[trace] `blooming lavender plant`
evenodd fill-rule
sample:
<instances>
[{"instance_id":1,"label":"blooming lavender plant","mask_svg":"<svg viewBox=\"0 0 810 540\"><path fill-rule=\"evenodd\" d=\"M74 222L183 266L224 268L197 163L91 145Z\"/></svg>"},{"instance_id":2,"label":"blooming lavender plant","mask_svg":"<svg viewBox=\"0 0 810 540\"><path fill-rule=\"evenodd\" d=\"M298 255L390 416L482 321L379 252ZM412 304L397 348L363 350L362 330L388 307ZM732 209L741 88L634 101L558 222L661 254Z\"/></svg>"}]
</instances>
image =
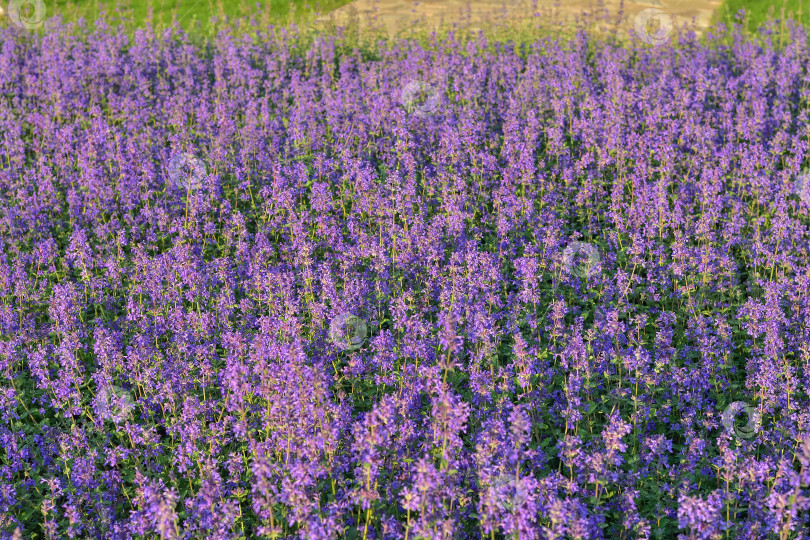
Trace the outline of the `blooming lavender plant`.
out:
<instances>
[{"instance_id":1,"label":"blooming lavender plant","mask_svg":"<svg viewBox=\"0 0 810 540\"><path fill-rule=\"evenodd\" d=\"M735 27L679 38L677 47L617 43L585 29L568 39L552 35L521 46L462 34L361 46L341 37L222 21L210 35L67 24L58 21L38 34L0 29L0 475L0 538L439 538L798 538L810 535L810 401L809 206L785 190L806 162L807 32L787 22L780 40L757 40ZM392 106L415 73L430 73L446 112L422 122ZM178 153L167 165L167 147L204 149ZM757 403L745 422L738 404ZM724 415L717 406L737 399Z\"/></svg>"}]
</instances>

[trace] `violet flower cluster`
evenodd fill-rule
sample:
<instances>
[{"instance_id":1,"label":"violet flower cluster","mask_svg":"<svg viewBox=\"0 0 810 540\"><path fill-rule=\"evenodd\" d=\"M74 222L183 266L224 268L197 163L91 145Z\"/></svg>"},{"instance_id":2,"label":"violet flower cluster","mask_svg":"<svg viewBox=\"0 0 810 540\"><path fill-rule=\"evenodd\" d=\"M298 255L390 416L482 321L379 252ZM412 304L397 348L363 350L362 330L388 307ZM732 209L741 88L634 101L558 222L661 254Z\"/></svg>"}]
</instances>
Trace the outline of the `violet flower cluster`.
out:
<instances>
[{"instance_id":1,"label":"violet flower cluster","mask_svg":"<svg viewBox=\"0 0 810 540\"><path fill-rule=\"evenodd\" d=\"M803 195L807 155L810 47L805 30L789 25L786 36L715 30L702 41L684 34L675 46L621 45L583 31L571 40L547 37L527 46L455 37L354 48L332 35L308 41L292 30L223 31L203 42L177 30L139 29L132 38L112 27L55 24L37 35L6 27L0 36L0 538L210 539L271 538L441 539L804 538L810 533L810 202Z\"/></svg>"}]
</instances>

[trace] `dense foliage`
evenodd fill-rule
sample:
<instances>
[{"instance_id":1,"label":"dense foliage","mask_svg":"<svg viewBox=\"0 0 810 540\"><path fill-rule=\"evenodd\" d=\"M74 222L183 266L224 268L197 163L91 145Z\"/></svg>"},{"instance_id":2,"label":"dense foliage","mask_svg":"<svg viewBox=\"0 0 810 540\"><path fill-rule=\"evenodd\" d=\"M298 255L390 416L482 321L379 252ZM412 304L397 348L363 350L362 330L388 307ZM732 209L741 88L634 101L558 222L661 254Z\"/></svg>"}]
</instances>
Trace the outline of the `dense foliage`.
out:
<instances>
[{"instance_id":1,"label":"dense foliage","mask_svg":"<svg viewBox=\"0 0 810 540\"><path fill-rule=\"evenodd\" d=\"M0 448L0 523L3 538L674 538L793 538L810 533L810 186L800 174L807 159L810 48L804 30L793 29L781 45L724 32L701 42L684 35L677 46L619 45L583 32L570 42L544 39L525 47L479 39L403 42L360 52L327 35L311 43L283 30L197 41L177 31L135 33L54 25L39 35L11 27L0 32Z\"/></svg>"}]
</instances>

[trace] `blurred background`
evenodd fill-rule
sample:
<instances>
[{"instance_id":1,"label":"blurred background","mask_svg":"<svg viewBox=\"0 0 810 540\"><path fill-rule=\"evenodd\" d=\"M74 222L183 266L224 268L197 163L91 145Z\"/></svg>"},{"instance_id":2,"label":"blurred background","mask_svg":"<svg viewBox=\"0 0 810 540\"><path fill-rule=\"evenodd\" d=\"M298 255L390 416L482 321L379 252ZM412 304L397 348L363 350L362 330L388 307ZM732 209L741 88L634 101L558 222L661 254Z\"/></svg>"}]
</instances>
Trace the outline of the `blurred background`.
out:
<instances>
[{"instance_id":1,"label":"blurred background","mask_svg":"<svg viewBox=\"0 0 810 540\"><path fill-rule=\"evenodd\" d=\"M83 20L90 23L102 18L114 24L116 20L124 20L131 28L149 24L158 31L177 22L186 31L214 29L217 21L236 18L248 18L261 25L286 25L294 23L300 27L319 28L323 25L348 28L355 31L372 28L392 37L409 30L432 30L440 26L476 30L484 26L511 25L520 20L529 21L532 28L538 28L547 23L549 27L562 26L586 13L595 18L599 15L609 16L632 27L633 18L645 10L666 14L674 26L693 23L699 33L714 23L735 21L754 31L771 16L776 18L789 17L806 24L809 0L501 0L273 0L265 1L245 0L0 0L2 25L9 24L8 13L14 5L22 13L44 7L47 18L60 17L66 22Z\"/></svg>"}]
</instances>

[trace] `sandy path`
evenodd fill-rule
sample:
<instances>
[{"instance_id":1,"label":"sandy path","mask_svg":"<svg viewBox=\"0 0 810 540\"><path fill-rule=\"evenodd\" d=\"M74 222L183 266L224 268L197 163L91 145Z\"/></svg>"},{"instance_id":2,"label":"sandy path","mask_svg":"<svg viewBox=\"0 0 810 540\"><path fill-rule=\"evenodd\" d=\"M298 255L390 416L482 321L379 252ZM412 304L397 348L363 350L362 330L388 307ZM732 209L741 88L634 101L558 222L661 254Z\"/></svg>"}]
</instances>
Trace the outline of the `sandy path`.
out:
<instances>
[{"instance_id":1,"label":"sandy path","mask_svg":"<svg viewBox=\"0 0 810 540\"><path fill-rule=\"evenodd\" d=\"M627 32L652 45L665 42L675 27L693 23L698 34L708 26L714 12L721 4L722 0L666 0L626 1L619 19L621 0L603 0L599 9L595 0L539 0L535 2L520 0L357 0L320 19L322 23L350 28L363 33L374 27L379 28L390 37L406 34L410 30L430 30L442 27L455 26L475 31L483 25L513 25L517 23L540 24L572 22L585 11L602 13L606 10Z\"/></svg>"}]
</instances>

